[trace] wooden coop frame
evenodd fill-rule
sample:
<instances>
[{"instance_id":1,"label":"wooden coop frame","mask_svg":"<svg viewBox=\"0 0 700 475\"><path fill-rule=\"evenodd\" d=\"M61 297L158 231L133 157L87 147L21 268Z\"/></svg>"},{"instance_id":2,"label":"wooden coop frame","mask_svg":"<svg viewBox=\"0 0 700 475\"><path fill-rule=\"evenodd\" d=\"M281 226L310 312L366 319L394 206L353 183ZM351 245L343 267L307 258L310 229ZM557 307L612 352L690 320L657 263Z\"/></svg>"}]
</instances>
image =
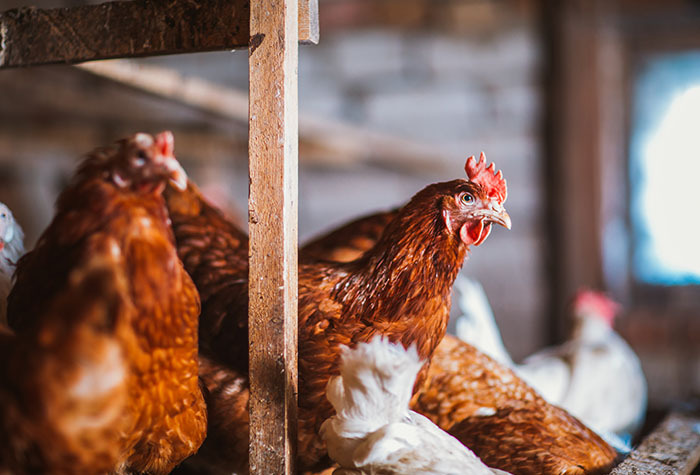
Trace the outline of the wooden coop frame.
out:
<instances>
[{"instance_id":1,"label":"wooden coop frame","mask_svg":"<svg viewBox=\"0 0 700 475\"><path fill-rule=\"evenodd\" d=\"M318 0L187 0L151 1L137 0L111 2L95 5L53 9L22 8L0 13L0 69L48 64L71 64L93 60L249 48L249 171L250 287L249 291L250 353L250 467L253 474L290 474L295 472L297 385L297 279L298 105L297 91L298 43L318 43Z\"/></svg>"},{"instance_id":2,"label":"wooden coop frame","mask_svg":"<svg viewBox=\"0 0 700 475\"><path fill-rule=\"evenodd\" d=\"M230 118L247 117L249 125L249 218L250 240L249 316L250 336L250 469L253 474L295 474L297 385L297 281L298 109L297 86L298 44L316 44L319 37L318 0L135 0L59 9L23 8L0 13L0 69L50 64L74 64L97 60L249 48L249 95L243 98L238 92L196 80L186 80L168 71L149 66L144 73L119 63L96 63L80 66L87 71ZM694 414L673 413L624 461L613 470L614 474L645 473L689 474L700 460L700 417ZM340 163L363 155L373 161L390 165L400 163L409 169L426 170L426 157L435 151L420 150L421 145L337 123L320 122L307 117L300 124L317 144L322 136L344 137ZM569 84L560 77L555 80L555 94ZM545 24L561 27L558 14ZM380 150L373 157L367 147Z\"/></svg>"}]
</instances>

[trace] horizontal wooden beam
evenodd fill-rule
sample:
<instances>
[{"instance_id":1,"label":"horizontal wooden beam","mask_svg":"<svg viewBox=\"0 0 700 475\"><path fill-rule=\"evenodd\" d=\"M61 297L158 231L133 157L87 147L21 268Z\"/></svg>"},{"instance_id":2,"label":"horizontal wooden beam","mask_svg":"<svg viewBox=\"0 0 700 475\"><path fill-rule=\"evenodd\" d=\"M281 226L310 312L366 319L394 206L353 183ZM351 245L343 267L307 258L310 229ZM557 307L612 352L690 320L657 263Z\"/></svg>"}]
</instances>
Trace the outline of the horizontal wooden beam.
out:
<instances>
[{"instance_id":1,"label":"horizontal wooden beam","mask_svg":"<svg viewBox=\"0 0 700 475\"><path fill-rule=\"evenodd\" d=\"M136 57L246 48L249 43L250 0L160 0L154 1L137 0L133 1L117 1L69 8L41 9L30 7L10 10L0 14L0 68L4 68L57 63L70 64L101 59ZM302 0L298 9L301 32L300 41L304 43L316 43L319 37L318 22L318 0Z\"/></svg>"},{"instance_id":2,"label":"horizontal wooden beam","mask_svg":"<svg viewBox=\"0 0 700 475\"><path fill-rule=\"evenodd\" d=\"M611 475L655 474L676 475L689 475L700 461L700 415L673 413L666 418L625 460L612 471Z\"/></svg>"},{"instance_id":3,"label":"horizontal wooden beam","mask_svg":"<svg viewBox=\"0 0 700 475\"><path fill-rule=\"evenodd\" d=\"M449 172L450 168L441 169L441 165L450 163L448 154L435 146L357 126L335 119L317 117L300 112L299 121L300 140L303 152L301 158L305 164L318 164L326 166L350 167L365 163L398 169L419 174ZM184 76L172 69L120 60L89 63L78 66L83 70L144 92L161 97L232 120L246 123L248 118L248 95L243 91L215 84L199 78Z\"/></svg>"}]
</instances>

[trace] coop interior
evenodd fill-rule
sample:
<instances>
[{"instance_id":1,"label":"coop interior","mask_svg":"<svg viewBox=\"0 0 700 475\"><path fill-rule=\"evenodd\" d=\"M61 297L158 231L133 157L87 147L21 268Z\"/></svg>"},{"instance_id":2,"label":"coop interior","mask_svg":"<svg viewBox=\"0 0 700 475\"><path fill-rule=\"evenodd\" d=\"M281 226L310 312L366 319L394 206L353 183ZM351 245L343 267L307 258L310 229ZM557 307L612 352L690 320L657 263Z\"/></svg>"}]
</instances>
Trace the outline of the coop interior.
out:
<instances>
[{"instance_id":1,"label":"coop interior","mask_svg":"<svg viewBox=\"0 0 700 475\"><path fill-rule=\"evenodd\" d=\"M83 19L104 6L100 1L0 0L0 197L24 233L25 271L10 279L19 254L8 254L19 232L0 228L0 269L6 275L0 320L0 473L486 473L485 465L513 474L628 473L700 474L700 2L694 0L250 0L223 1L114 2L130 26L119 29ZM119 293L137 318L150 318L140 293L158 280L179 298L185 293L177 279L193 280L201 326L164 332L179 343L194 338L189 356L144 347L138 324L129 334L161 369L180 357L199 368L199 379L191 372L207 425L198 439L181 435L178 444L189 447L176 458L171 433L152 431L147 442L133 438L134 425L109 434L118 419L143 421L132 403L145 383L132 372L155 373L132 360L116 324L88 347L117 343L126 391L109 397L122 402L103 408L89 396L109 383L96 377L106 369L85 354L66 351L82 343L56 321L79 321L83 312L113 312L110 297ZM76 188L78 165L94 150L141 132L154 137L157 157L169 156L168 134L172 131L175 157L206 203L197 216L173 212L170 185L149 189L149 196L170 214L162 223L174 261L186 274L154 269L160 261L109 240L115 263L113 286L83 286L86 264L100 253L93 236L111 233L98 199ZM349 371L362 363L392 363L391 369L373 368L385 392L392 385L380 379L409 373L403 396L386 405L425 415L434 432L405 415L380 423L391 410L363 406L362 428L375 444L343 432L342 404L362 399L326 399L326 382L343 380L345 398L354 389ZM152 3L179 40L169 51L141 43ZM219 23L243 28L232 41L168 10L232 15ZM420 209L421 190L432 184L462 180L456 189ZM142 210L109 227L125 241L153 231L132 226ZM146 193L110 172L97 176L121 193ZM80 375L82 399L61 406L74 373ZM173 372L171 381L150 380L158 395L187 385ZM60 57L63 42L80 46L83 56ZM313 253L302 246L341 228ZM191 394L157 403L180 407L191 403ZM390 210L376 222L354 220Z\"/></svg>"}]
</instances>

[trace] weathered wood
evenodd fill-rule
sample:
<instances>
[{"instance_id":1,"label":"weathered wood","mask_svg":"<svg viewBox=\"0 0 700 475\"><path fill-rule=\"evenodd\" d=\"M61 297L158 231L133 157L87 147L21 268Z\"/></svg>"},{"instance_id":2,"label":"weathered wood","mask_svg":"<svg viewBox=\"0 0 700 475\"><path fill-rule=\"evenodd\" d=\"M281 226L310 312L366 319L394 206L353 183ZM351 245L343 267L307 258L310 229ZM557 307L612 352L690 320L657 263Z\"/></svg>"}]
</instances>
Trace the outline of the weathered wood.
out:
<instances>
[{"instance_id":1,"label":"weathered wood","mask_svg":"<svg viewBox=\"0 0 700 475\"><path fill-rule=\"evenodd\" d=\"M297 85L298 43L297 0L257 0L251 4L249 62L249 228L250 232L249 315L249 367L251 394L250 407L250 474L291 474L295 472L297 428L297 276L298 116L298 90Z\"/></svg>"},{"instance_id":2,"label":"weathered wood","mask_svg":"<svg viewBox=\"0 0 700 475\"><path fill-rule=\"evenodd\" d=\"M250 0L136 0L111 2L95 5L53 9L21 8L0 13L0 68L56 63L74 63L99 59L146 56L243 48L248 47ZM318 40L318 0L302 0L299 14L304 16L298 20L304 26L300 41L315 44Z\"/></svg>"},{"instance_id":3,"label":"weathered wood","mask_svg":"<svg viewBox=\"0 0 700 475\"><path fill-rule=\"evenodd\" d=\"M369 163L424 174L450 172L447 168L441 169L442 164L452 164L448 153L435 146L349 124L335 119L318 117L307 114L299 114L299 129L303 163L317 163L325 165L346 167ZM77 66L83 70L157 96L166 98L221 117L245 123L248 118L248 97L244 91L218 85L199 78L185 77L171 69L131 62L127 60L114 60L87 63Z\"/></svg>"},{"instance_id":4,"label":"weathered wood","mask_svg":"<svg viewBox=\"0 0 700 475\"><path fill-rule=\"evenodd\" d=\"M621 464L612 471L611 475L648 474L661 475L689 475L700 461L700 416L687 414L673 413L666 418Z\"/></svg>"},{"instance_id":5,"label":"weathered wood","mask_svg":"<svg viewBox=\"0 0 700 475\"><path fill-rule=\"evenodd\" d=\"M298 26L299 38L299 42L303 44L318 44L320 36L318 0L298 0L299 15L298 16L299 22Z\"/></svg>"}]
</instances>

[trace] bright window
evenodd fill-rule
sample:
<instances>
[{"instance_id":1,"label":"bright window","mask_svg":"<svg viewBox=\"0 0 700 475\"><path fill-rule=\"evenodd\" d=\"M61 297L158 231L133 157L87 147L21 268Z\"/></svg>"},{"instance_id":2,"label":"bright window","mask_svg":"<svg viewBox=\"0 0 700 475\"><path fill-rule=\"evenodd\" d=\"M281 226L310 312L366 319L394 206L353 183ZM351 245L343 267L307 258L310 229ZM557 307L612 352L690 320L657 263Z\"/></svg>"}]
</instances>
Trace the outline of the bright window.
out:
<instances>
[{"instance_id":1,"label":"bright window","mask_svg":"<svg viewBox=\"0 0 700 475\"><path fill-rule=\"evenodd\" d=\"M671 285L700 283L700 53L687 53L678 55L660 57L649 62L639 76L635 93L635 109L630 168L632 205L631 209L634 237L634 271L636 279L646 283Z\"/></svg>"}]
</instances>

